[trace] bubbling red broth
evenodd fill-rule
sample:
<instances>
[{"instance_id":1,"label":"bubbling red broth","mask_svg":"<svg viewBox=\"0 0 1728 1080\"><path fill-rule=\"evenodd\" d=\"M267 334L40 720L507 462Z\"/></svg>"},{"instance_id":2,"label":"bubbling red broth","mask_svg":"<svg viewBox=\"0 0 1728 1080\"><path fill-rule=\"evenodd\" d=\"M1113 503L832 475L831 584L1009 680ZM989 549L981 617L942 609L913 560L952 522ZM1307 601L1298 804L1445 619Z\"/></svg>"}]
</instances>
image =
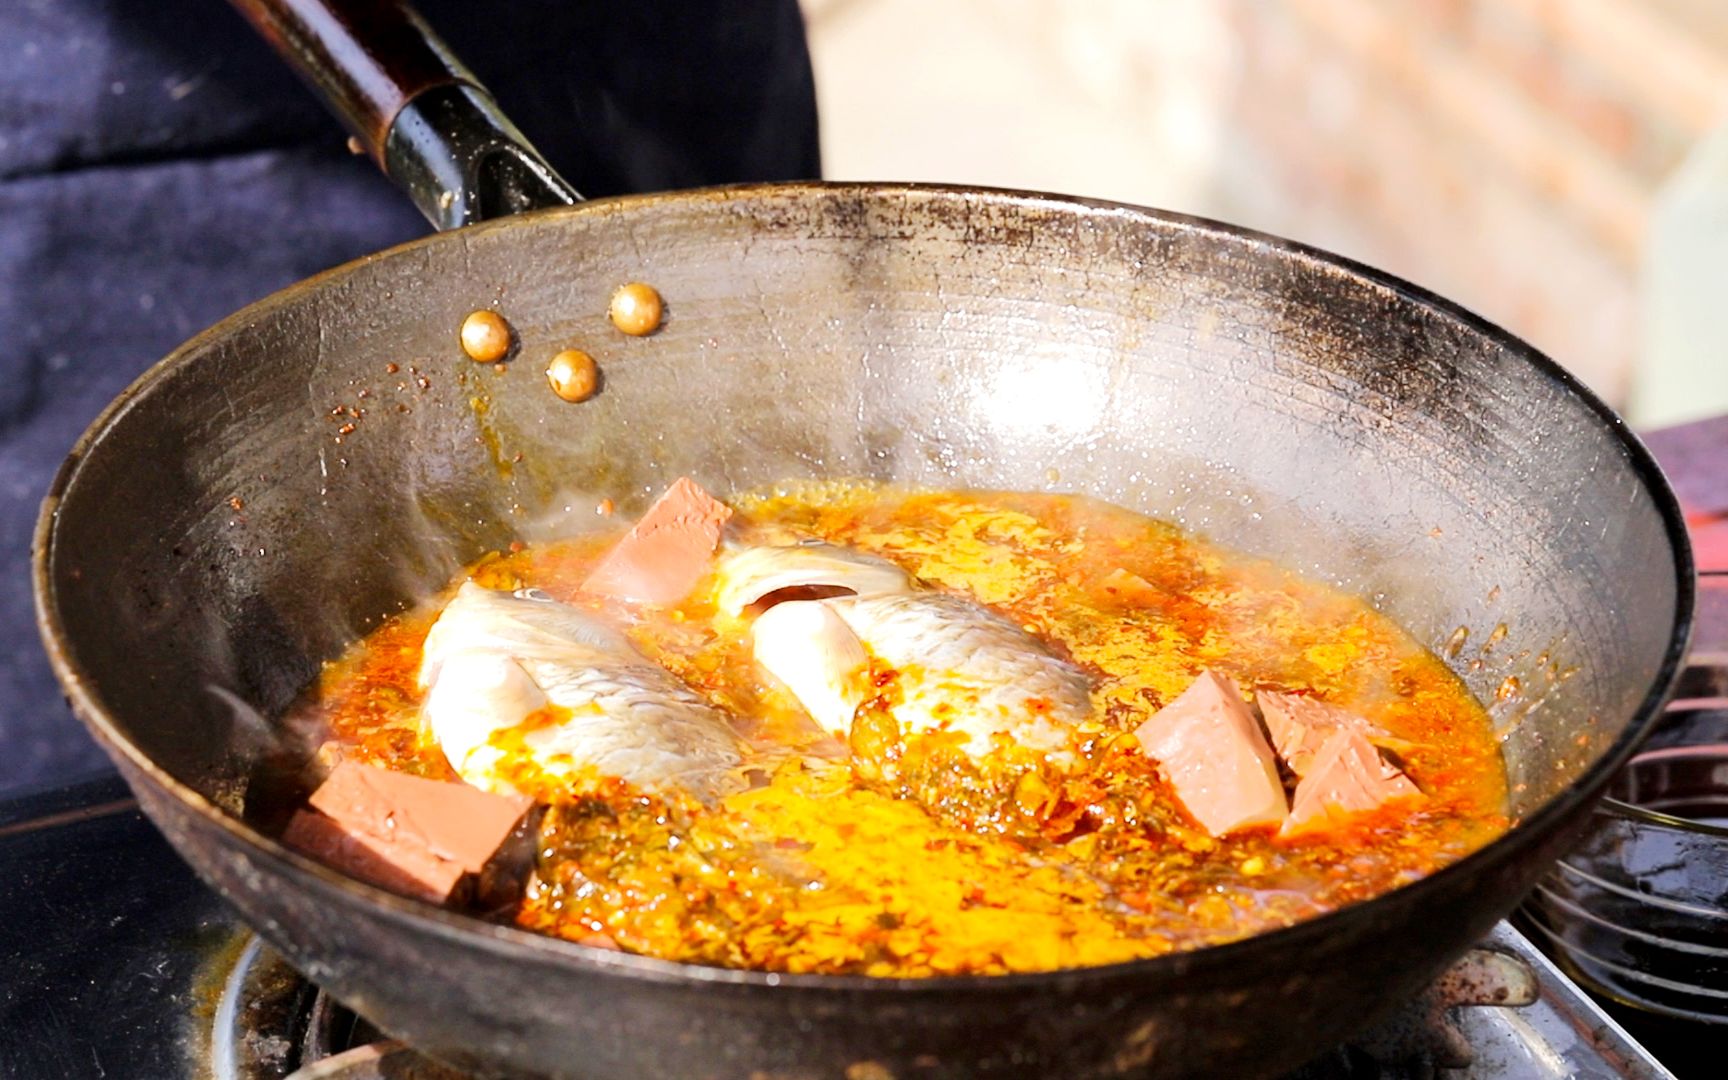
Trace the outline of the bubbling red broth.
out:
<instances>
[{"instance_id":1,"label":"bubbling red broth","mask_svg":"<svg viewBox=\"0 0 1728 1080\"><path fill-rule=\"evenodd\" d=\"M333 755L435 779L462 779L524 795L545 807L527 887L502 917L531 930L676 961L775 971L913 976L1032 971L1115 962L1226 942L1316 916L1411 882L1487 843L1506 829L1504 768L1486 714L1442 661L1362 600L1123 509L1074 495L888 489L861 483L827 483L735 496L720 559L688 596L673 603L626 603L582 589L624 528L487 555L461 577L500 594L528 589L622 634L638 655L674 679L691 722L724 725L705 778L644 783L536 734L580 718L549 704L454 760L430 724L422 671L427 634L455 593L388 621L326 670L305 708L325 727ZM727 609L742 593L725 579L741 550L802 559L822 540L869 586L802 582ZM1292 701L1321 722L1305 752L1280 744L1270 703ZM1261 801L1250 825L1229 824L1237 783ZM767 618L777 625L815 627L770 657ZM824 682L812 673L857 640L859 660ZM650 753L674 757L690 738L671 728Z\"/></svg>"}]
</instances>

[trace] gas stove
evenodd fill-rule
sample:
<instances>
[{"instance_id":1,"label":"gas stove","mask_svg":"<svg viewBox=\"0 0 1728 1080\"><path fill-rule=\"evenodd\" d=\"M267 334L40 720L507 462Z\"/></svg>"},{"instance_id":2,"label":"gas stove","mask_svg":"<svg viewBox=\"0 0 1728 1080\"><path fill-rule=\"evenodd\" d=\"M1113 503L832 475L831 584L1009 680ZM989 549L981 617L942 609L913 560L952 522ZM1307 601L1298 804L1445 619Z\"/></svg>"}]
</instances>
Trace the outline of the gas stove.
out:
<instances>
[{"instance_id":1,"label":"gas stove","mask_svg":"<svg viewBox=\"0 0 1728 1080\"><path fill-rule=\"evenodd\" d=\"M118 779L110 777L0 805L0 861L9 879L0 888L0 1076L21 1078L134 1077L227 1080L412 1077L446 1080L457 1075L389 1040L302 978L237 920L189 871L141 814ZM1303 1080L1337 1077L1492 1077L1659 1078L1673 1075L1513 928L1503 923L1452 972L1386 1024L1297 1072Z\"/></svg>"}]
</instances>

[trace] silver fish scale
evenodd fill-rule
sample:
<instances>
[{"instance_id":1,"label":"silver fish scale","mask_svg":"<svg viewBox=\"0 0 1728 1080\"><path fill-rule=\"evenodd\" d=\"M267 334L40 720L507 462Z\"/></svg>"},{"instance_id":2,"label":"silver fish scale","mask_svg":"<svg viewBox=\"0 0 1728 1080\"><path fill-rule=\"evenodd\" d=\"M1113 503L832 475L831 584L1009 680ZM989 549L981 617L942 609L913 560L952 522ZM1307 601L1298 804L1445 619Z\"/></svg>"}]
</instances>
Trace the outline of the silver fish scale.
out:
<instances>
[{"instance_id":1,"label":"silver fish scale","mask_svg":"<svg viewBox=\"0 0 1728 1080\"><path fill-rule=\"evenodd\" d=\"M546 661L532 661L523 666L553 704L574 711L568 721L527 734L525 743L548 754L566 754L574 761L646 787L680 786L708 800L735 787L727 773L739 764L738 744L724 715L662 668L638 663L622 663L609 669L599 666L609 658L595 656L592 668L572 670Z\"/></svg>"},{"instance_id":2,"label":"silver fish scale","mask_svg":"<svg viewBox=\"0 0 1728 1080\"><path fill-rule=\"evenodd\" d=\"M1026 746L1053 750L1066 745L1071 727L1089 718L1091 707L1088 678L1079 669L1053 654L1041 641L1010 620L964 598L936 592L915 592L896 595L827 601L874 654L895 669L918 673L919 677L903 685L904 699L894 714L904 729L927 730L942 727L970 734L975 752L987 749L990 735L1004 732ZM1036 711L1031 705L1042 699L1049 709Z\"/></svg>"},{"instance_id":3,"label":"silver fish scale","mask_svg":"<svg viewBox=\"0 0 1728 1080\"><path fill-rule=\"evenodd\" d=\"M512 762L509 755L485 747L489 734L517 727L532 709L527 694L571 712L568 718L522 733L527 755L551 777L587 767L650 791L680 789L708 802L743 785L738 773L742 744L725 716L669 672L645 659L619 634L569 605L487 590L469 583L460 590L430 632L423 678L433 685L426 718L463 778L483 786L498 786ZM533 688L474 679L468 686L438 685L472 670L456 661L477 658L531 680ZM437 713L440 702L449 702L450 715Z\"/></svg>"}]
</instances>

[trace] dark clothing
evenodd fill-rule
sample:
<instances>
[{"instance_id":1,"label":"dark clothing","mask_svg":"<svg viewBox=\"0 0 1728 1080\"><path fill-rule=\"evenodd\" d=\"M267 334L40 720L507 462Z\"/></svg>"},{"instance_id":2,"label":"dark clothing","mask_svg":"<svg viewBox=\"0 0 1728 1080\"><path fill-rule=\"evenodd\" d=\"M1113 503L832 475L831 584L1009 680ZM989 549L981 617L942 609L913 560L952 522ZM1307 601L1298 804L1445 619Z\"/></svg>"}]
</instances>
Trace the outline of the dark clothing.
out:
<instances>
[{"instance_id":1,"label":"dark clothing","mask_svg":"<svg viewBox=\"0 0 1728 1080\"><path fill-rule=\"evenodd\" d=\"M250 301L327 267L426 232L425 222L364 158L350 156L335 122L222 0L16 0L0 7L0 323L7 335L0 357L0 790L57 781L101 766L101 756L65 709L34 630L27 551L39 503L54 471L82 430L119 391L178 343ZM744 180L813 177L818 173L814 95L796 0L641 0L629 5L574 4L557 0L422 0L417 7L494 92L502 107L562 174L587 196Z\"/></svg>"}]
</instances>

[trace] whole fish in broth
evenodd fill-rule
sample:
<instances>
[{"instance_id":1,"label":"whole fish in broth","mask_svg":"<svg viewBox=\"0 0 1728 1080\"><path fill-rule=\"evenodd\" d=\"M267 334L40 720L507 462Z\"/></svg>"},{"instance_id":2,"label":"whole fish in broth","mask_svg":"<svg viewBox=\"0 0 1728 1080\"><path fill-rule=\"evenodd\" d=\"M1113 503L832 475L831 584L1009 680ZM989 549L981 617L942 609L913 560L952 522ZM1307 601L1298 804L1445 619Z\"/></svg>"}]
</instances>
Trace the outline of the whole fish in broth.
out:
<instances>
[{"instance_id":1,"label":"whole fish in broth","mask_svg":"<svg viewBox=\"0 0 1728 1080\"><path fill-rule=\"evenodd\" d=\"M737 617L770 602L751 628L755 660L790 690L820 726L841 739L850 737L859 710L874 701L906 733L950 733L967 753L981 758L1005 740L1062 761L1071 758L1075 728L1089 719L1092 709L1087 676L1024 628L969 599L923 587L891 561L832 544L808 542L790 545L749 547L723 557L717 572L716 604L724 615ZM891 677L895 690L887 700L879 697L880 684Z\"/></svg>"},{"instance_id":2,"label":"whole fish in broth","mask_svg":"<svg viewBox=\"0 0 1728 1080\"><path fill-rule=\"evenodd\" d=\"M453 767L465 781L487 790L540 795L578 786L583 778L619 778L647 792L684 792L707 803L744 786L738 772L741 744L726 717L666 670L643 657L618 631L581 611L531 590L510 594L466 582L426 635L419 680L426 694L421 715Z\"/></svg>"}]
</instances>

